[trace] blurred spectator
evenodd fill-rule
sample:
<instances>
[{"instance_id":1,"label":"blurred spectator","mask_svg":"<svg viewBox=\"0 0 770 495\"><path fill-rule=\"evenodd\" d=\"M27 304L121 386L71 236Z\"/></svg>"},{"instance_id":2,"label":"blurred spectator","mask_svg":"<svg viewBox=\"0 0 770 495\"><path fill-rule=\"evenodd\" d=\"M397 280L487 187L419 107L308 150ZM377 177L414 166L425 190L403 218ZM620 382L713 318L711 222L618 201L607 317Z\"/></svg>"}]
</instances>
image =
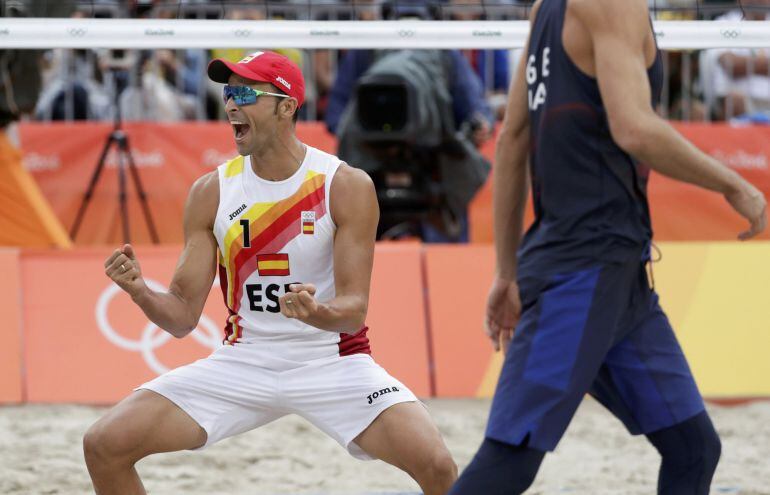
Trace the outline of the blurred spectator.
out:
<instances>
[{"instance_id":1,"label":"blurred spectator","mask_svg":"<svg viewBox=\"0 0 770 495\"><path fill-rule=\"evenodd\" d=\"M498 119L502 119L507 98L507 93L510 76L508 54L508 50L499 49L495 50L462 50L462 53L480 79L486 91L486 96L494 114ZM450 0L452 20L467 21L476 21L485 20L485 14L482 0Z\"/></svg>"},{"instance_id":2,"label":"blurred spectator","mask_svg":"<svg viewBox=\"0 0 770 495\"><path fill-rule=\"evenodd\" d=\"M199 94L203 86L203 79L201 75L205 71L207 59L207 55L205 51L201 50L176 50L160 49L155 51L154 55L154 59L158 66L157 68L161 73L167 82L179 88L185 94L195 96Z\"/></svg>"},{"instance_id":3,"label":"blurred spectator","mask_svg":"<svg viewBox=\"0 0 770 495\"><path fill-rule=\"evenodd\" d=\"M128 85L121 93L118 87L121 116L125 120L149 120L163 122L174 122L195 117L195 99L177 90L175 86L169 82L165 69L156 57L165 50L155 52L145 51L137 54L138 60L136 66L129 69L128 80Z\"/></svg>"},{"instance_id":4,"label":"blurred spectator","mask_svg":"<svg viewBox=\"0 0 770 495\"><path fill-rule=\"evenodd\" d=\"M56 120L98 120L106 117L111 102L101 80L101 74L95 64L96 56L94 52L83 50L54 49L46 52L43 61L43 88L35 110L35 117L39 119Z\"/></svg>"},{"instance_id":5,"label":"blurred spectator","mask_svg":"<svg viewBox=\"0 0 770 495\"><path fill-rule=\"evenodd\" d=\"M315 85L315 104L316 111L315 120L323 120L325 115L328 102L329 94L332 88L334 80L334 55L331 50L325 49L312 50L313 70L313 81Z\"/></svg>"},{"instance_id":6,"label":"blurred spectator","mask_svg":"<svg viewBox=\"0 0 770 495\"><path fill-rule=\"evenodd\" d=\"M770 51L766 48L730 49L710 50L703 53L701 61L701 74L706 101L716 119L729 119L737 116L747 120L767 121L770 116ZM770 0L744 0L743 4L746 20L767 22L770 30ZM742 10L734 10L716 19L724 21L741 21L744 17Z\"/></svg>"},{"instance_id":7,"label":"blurred spectator","mask_svg":"<svg viewBox=\"0 0 770 495\"><path fill-rule=\"evenodd\" d=\"M0 101L0 127L4 127L10 123L19 119L24 115L31 114L36 105L42 86L43 50L17 50L5 49L0 52L0 68L3 97ZM4 15L8 17L66 17L74 10L70 1L64 1L52 3L20 0L5 6Z\"/></svg>"}]
</instances>

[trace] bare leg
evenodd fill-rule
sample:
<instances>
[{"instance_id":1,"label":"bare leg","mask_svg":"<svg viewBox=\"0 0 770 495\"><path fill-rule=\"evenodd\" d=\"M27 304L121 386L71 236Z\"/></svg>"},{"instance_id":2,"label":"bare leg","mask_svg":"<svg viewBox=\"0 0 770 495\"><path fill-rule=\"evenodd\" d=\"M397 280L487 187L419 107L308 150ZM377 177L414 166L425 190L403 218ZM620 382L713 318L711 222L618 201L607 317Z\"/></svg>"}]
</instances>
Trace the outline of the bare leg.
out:
<instances>
[{"instance_id":1,"label":"bare leg","mask_svg":"<svg viewBox=\"0 0 770 495\"><path fill-rule=\"evenodd\" d=\"M109 495L113 494L132 495L146 493L134 466L137 461L153 453L168 452L195 448L205 444L207 434L189 415L163 396L147 390L140 390L127 397L89 428L84 437L84 451L86 463L97 495Z\"/></svg>"},{"instance_id":2,"label":"bare leg","mask_svg":"<svg viewBox=\"0 0 770 495\"><path fill-rule=\"evenodd\" d=\"M443 495L447 493L457 477L457 468L438 430L424 407L417 402L395 404L386 410L363 432L355 439L355 443L371 456L382 460L403 470L415 479L426 495Z\"/></svg>"}]
</instances>

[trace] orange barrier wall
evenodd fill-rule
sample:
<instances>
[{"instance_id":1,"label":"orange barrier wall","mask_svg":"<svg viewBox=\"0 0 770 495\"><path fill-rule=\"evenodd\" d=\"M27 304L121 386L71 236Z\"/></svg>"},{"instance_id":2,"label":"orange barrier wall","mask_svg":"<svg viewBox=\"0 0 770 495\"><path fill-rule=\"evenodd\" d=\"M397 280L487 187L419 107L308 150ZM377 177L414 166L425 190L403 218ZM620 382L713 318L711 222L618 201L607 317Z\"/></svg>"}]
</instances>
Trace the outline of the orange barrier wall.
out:
<instances>
[{"instance_id":1,"label":"orange barrier wall","mask_svg":"<svg viewBox=\"0 0 770 495\"><path fill-rule=\"evenodd\" d=\"M462 397L475 396L484 371L492 356L492 348L488 339L481 335L486 298L494 273L494 255L492 246L434 246L426 245L426 283L429 296L430 314L435 361L436 395Z\"/></svg>"},{"instance_id":2,"label":"orange barrier wall","mask_svg":"<svg viewBox=\"0 0 770 495\"><path fill-rule=\"evenodd\" d=\"M24 251L0 250L0 325L4 345L0 349L0 402L59 402L110 403L118 400L138 385L167 369L201 358L220 344L225 313L218 286L213 288L197 331L183 340L175 340L152 325L120 290L103 275L103 260L111 251L104 248L79 248L68 252ZM416 244L379 244L376 249L368 322L374 358L420 396L483 397L492 395L502 362L502 354L495 354L483 331L484 307L494 268L492 246L424 246ZM770 397L770 362L765 354L770 346L770 306L766 304L770 274L770 242L661 243L662 261L654 266L657 288L704 395L714 398ZM138 251L145 276L156 289L168 283L179 251L176 247L142 247Z\"/></svg>"},{"instance_id":3,"label":"orange barrier wall","mask_svg":"<svg viewBox=\"0 0 770 495\"><path fill-rule=\"evenodd\" d=\"M747 243L729 242L695 243L661 243L662 260L654 265L656 287L661 297L661 303L675 330L704 396L716 398L770 397L770 361L766 358L770 345L770 307L767 303L768 285L770 278L770 242L752 242ZM493 275L493 251L491 246L428 246L426 250L427 279L433 327L436 376L438 395L452 397L490 397L493 393L502 364L502 353L493 354L491 345L483 331L483 317L487 294Z\"/></svg>"},{"instance_id":4,"label":"orange barrier wall","mask_svg":"<svg viewBox=\"0 0 770 495\"><path fill-rule=\"evenodd\" d=\"M204 356L220 345L225 312L218 284L213 287L198 328L192 335L178 341L151 324L125 293L112 284L103 273L103 260L111 253L110 249L83 248L68 252L35 251L25 252L22 258L23 302L27 399L32 402L112 403L125 396L136 386L164 371ZM406 382L420 395L429 395L427 347L420 270L420 246L415 244L400 246L382 245L377 248L369 316L368 321L374 357L398 378ZM146 247L137 249L144 276L152 287L160 288L168 285L178 254L178 247Z\"/></svg>"},{"instance_id":5,"label":"orange barrier wall","mask_svg":"<svg viewBox=\"0 0 770 495\"><path fill-rule=\"evenodd\" d=\"M181 215L188 190L194 180L235 154L231 129L224 123L154 124L133 123L126 127L162 242L172 244L182 242ZM19 126L25 162L62 223L69 230L106 137L112 128L106 124L83 123L73 124L44 124L28 123ZM649 192L656 240L733 240L745 224L729 208L719 195L666 179L653 172ZM770 128L759 126L734 127L724 124L706 124L680 123L674 125L698 146L729 165L770 195ZM122 238L118 212L116 161L114 154L109 156L108 163L77 239L79 245L117 244ZM469 211L471 236L473 242L490 243L493 238L490 179L474 200ZM329 152L336 151L336 139L319 123L299 123L297 130L299 137L307 143ZM146 243L149 238L129 180L130 199L129 205L133 243ZM492 161L494 151L494 141L490 140L481 151ZM528 205L528 219L532 218L530 201ZM762 235L770 240L770 231Z\"/></svg>"},{"instance_id":6,"label":"orange barrier wall","mask_svg":"<svg viewBox=\"0 0 770 495\"><path fill-rule=\"evenodd\" d=\"M24 253L22 264L24 284L25 344L28 398L29 402L62 402L105 403L117 401L136 386L165 370L206 355L211 350L192 338L177 341L150 324L126 295L110 282L104 274L103 260L111 253L111 249L80 249L63 253L44 251ZM138 254L144 275L150 284L168 283L179 250L175 248L140 248ZM214 288L204 311L210 325L200 325L207 339L201 339L211 347L221 340L220 330L226 314L212 302L217 296Z\"/></svg>"},{"instance_id":7,"label":"orange barrier wall","mask_svg":"<svg viewBox=\"0 0 770 495\"><path fill-rule=\"evenodd\" d=\"M16 249L0 248L0 312L0 374L0 403L17 403L23 400L22 379L22 369L21 352L22 348L21 307L21 285L19 267L19 251Z\"/></svg>"},{"instance_id":8,"label":"orange barrier wall","mask_svg":"<svg viewBox=\"0 0 770 495\"><path fill-rule=\"evenodd\" d=\"M424 397L432 395L430 384L429 366L428 335L425 317L425 302L421 272L421 245L417 243L397 244L384 243L376 246L367 323L370 328L369 334L374 359L398 379L405 383L419 396Z\"/></svg>"}]
</instances>

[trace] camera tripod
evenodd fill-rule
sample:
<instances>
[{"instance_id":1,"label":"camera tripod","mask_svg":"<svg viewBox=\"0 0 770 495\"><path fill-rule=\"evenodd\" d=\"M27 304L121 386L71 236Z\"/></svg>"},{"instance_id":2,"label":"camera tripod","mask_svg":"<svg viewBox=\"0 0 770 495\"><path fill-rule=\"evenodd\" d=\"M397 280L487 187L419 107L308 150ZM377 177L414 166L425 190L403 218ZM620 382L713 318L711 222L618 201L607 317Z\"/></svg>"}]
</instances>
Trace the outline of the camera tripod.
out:
<instances>
[{"instance_id":1,"label":"camera tripod","mask_svg":"<svg viewBox=\"0 0 770 495\"><path fill-rule=\"evenodd\" d=\"M154 244L159 244L158 235L148 206L146 194L141 182L139 174L132 155L127 135L122 129L120 107L116 90L115 103L115 115L114 126L106 141L80 205L69 235L74 241L82 221L83 217L92 197L94 190L104 168L109 151L113 145L117 147L117 159L120 212L122 223L123 241L130 244L130 235L126 185L126 164L133 180L151 239Z\"/></svg>"}]
</instances>

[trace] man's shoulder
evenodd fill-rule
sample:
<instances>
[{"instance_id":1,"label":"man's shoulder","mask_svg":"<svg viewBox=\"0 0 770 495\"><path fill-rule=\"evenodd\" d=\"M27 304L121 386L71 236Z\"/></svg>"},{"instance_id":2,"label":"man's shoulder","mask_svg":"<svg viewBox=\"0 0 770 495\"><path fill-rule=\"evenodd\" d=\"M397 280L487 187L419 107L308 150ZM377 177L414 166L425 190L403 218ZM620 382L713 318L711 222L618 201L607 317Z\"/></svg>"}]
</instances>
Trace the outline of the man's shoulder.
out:
<instances>
[{"instance_id":1,"label":"man's shoulder","mask_svg":"<svg viewBox=\"0 0 770 495\"><path fill-rule=\"evenodd\" d=\"M332 184L333 191L337 194L341 193L345 194L357 190L374 188L373 182L369 175L363 170L353 167L344 162L341 162L334 176Z\"/></svg>"},{"instance_id":2,"label":"man's shoulder","mask_svg":"<svg viewBox=\"0 0 770 495\"><path fill-rule=\"evenodd\" d=\"M215 212L218 207L219 199L219 177L217 171L215 170L205 174L197 179L193 184L190 190L188 201L188 208L204 209L211 209Z\"/></svg>"},{"instance_id":3,"label":"man's shoulder","mask_svg":"<svg viewBox=\"0 0 770 495\"><path fill-rule=\"evenodd\" d=\"M330 188L330 207L333 220L339 226L350 221L355 218L368 218L376 224L379 213L377 204L376 193L373 181L366 172L342 162L337 169Z\"/></svg>"},{"instance_id":4,"label":"man's shoulder","mask_svg":"<svg viewBox=\"0 0 770 495\"><path fill-rule=\"evenodd\" d=\"M219 180L219 175L217 170L213 170L199 177L193 184L191 188L191 193L196 192L209 192L213 189L218 190Z\"/></svg>"},{"instance_id":5,"label":"man's shoulder","mask_svg":"<svg viewBox=\"0 0 770 495\"><path fill-rule=\"evenodd\" d=\"M192 228L197 228L207 230L212 230L219 203L219 180L217 171L214 170L198 178L193 184L190 190L185 207L185 229Z\"/></svg>"}]
</instances>

